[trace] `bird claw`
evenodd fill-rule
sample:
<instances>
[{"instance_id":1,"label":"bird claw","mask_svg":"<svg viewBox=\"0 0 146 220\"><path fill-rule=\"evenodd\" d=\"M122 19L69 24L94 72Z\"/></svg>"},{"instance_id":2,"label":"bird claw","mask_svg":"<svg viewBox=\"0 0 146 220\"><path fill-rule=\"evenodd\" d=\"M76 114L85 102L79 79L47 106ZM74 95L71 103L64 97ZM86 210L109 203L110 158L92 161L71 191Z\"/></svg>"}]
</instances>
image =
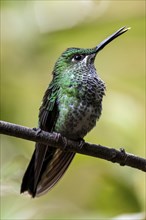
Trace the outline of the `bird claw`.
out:
<instances>
[{"instance_id":1,"label":"bird claw","mask_svg":"<svg viewBox=\"0 0 146 220\"><path fill-rule=\"evenodd\" d=\"M78 144L80 151L82 149L85 142L85 140L81 138L79 141L79 146Z\"/></svg>"},{"instance_id":2,"label":"bird claw","mask_svg":"<svg viewBox=\"0 0 146 220\"><path fill-rule=\"evenodd\" d=\"M67 150L67 146L69 145L67 138L63 137L62 136L62 140L64 144L63 150ZM78 140L78 144L79 150L81 150L85 142L84 139L83 140L82 138ZM74 140L73 139L73 141L74 141Z\"/></svg>"},{"instance_id":3,"label":"bird claw","mask_svg":"<svg viewBox=\"0 0 146 220\"><path fill-rule=\"evenodd\" d=\"M61 134L59 133L53 132L53 134L57 142L58 142L61 137Z\"/></svg>"},{"instance_id":4,"label":"bird claw","mask_svg":"<svg viewBox=\"0 0 146 220\"><path fill-rule=\"evenodd\" d=\"M54 136L55 134L55 140L56 138L57 142L61 142L60 141L63 143L62 146L62 150L65 151L67 150L67 146L69 145L68 140L65 136L64 138L60 133L53 132ZM84 139L80 138L81 139L76 140L78 144L79 149L81 150L85 142ZM74 139L73 141L75 141Z\"/></svg>"},{"instance_id":5,"label":"bird claw","mask_svg":"<svg viewBox=\"0 0 146 220\"><path fill-rule=\"evenodd\" d=\"M40 134L42 130L39 128L32 128L32 131L33 129L36 133L36 135Z\"/></svg>"},{"instance_id":6,"label":"bird claw","mask_svg":"<svg viewBox=\"0 0 146 220\"><path fill-rule=\"evenodd\" d=\"M68 143L67 139L64 137L62 137L63 145L63 150L65 151L67 149Z\"/></svg>"}]
</instances>

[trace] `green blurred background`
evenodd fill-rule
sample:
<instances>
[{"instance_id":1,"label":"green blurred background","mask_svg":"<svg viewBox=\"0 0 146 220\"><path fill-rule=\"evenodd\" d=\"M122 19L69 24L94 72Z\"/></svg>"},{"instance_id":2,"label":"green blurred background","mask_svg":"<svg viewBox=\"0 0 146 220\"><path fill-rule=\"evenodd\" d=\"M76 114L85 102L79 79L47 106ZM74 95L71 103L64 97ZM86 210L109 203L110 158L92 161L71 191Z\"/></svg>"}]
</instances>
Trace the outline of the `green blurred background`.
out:
<instances>
[{"instance_id":1,"label":"green blurred background","mask_svg":"<svg viewBox=\"0 0 146 220\"><path fill-rule=\"evenodd\" d=\"M127 151L145 158L145 153L144 140L145 136L144 129L145 111L144 107L145 97L145 0L107 1L102 0L96 1L34 1L12 1L1 1L1 119L14 123L30 127L37 127L38 111L42 97L52 77L51 72L56 60L67 47L93 47L105 38L124 25L132 27L129 31L110 44L97 56L95 65L101 77L106 83L107 88L106 97L104 97L102 116L96 127L86 136L85 140L89 142L117 148L124 147ZM145 207L145 184L144 173L135 169L125 167L95 158L81 155L77 155L66 173L62 179L53 190L40 198L32 199L24 195L19 195L21 180L34 148L34 143L27 141L6 136L1 136L1 219L69 219L73 218L92 219L112 219L116 216L129 213L140 213L144 211Z\"/></svg>"}]
</instances>

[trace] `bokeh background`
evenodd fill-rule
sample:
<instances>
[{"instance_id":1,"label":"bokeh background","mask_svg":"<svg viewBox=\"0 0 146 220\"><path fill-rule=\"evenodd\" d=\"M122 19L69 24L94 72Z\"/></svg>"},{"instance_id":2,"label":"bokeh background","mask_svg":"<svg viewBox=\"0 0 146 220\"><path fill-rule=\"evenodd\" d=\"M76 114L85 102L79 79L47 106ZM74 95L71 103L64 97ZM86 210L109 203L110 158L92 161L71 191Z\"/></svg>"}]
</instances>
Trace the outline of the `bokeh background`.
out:
<instances>
[{"instance_id":1,"label":"bokeh background","mask_svg":"<svg viewBox=\"0 0 146 220\"><path fill-rule=\"evenodd\" d=\"M107 85L107 91L104 99L102 116L96 127L84 139L89 142L116 148L124 147L127 151L145 158L145 102L145 0L116 1L112 0L64 1L25 1L1 0L1 119L14 123L30 127L37 127L38 111L42 97L52 77L51 72L56 60L65 49L73 46L87 48L93 47L122 26L128 26L132 29L114 41L98 54L95 64L98 72ZM124 167L99 159L81 155L77 155L63 178L52 191L41 197L34 199L19 194L21 180L34 148L35 143L7 136L1 136L1 219L72 219L116 219L116 216L125 215L141 216L146 206L145 200L146 194L144 173L135 169ZM139 219L135 217L130 219Z\"/></svg>"}]
</instances>

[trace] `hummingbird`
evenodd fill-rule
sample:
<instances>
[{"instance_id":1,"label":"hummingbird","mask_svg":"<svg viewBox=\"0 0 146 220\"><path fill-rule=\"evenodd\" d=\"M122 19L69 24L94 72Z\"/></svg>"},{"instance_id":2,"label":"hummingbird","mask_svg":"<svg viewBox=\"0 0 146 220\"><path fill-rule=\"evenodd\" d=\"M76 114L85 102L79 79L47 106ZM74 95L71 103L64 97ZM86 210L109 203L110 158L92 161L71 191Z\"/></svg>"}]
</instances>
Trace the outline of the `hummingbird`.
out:
<instances>
[{"instance_id":1,"label":"hummingbird","mask_svg":"<svg viewBox=\"0 0 146 220\"><path fill-rule=\"evenodd\" d=\"M96 47L88 49L72 47L63 52L55 64L52 74L53 74L53 78L44 95L41 106L39 110L39 117L38 128L48 132L56 132L69 139L77 141L83 140L84 136L96 125L96 121L100 118L102 110L102 102L106 87L104 81L99 76L94 65L94 61L97 53L113 40L127 31L129 28L123 27L104 40ZM54 148L52 146L39 143L36 143L34 152L23 178L20 192L22 193L26 191L34 198L44 194L55 186L67 169L74 157L76 153Z\"/></svg>"}]
</instances>

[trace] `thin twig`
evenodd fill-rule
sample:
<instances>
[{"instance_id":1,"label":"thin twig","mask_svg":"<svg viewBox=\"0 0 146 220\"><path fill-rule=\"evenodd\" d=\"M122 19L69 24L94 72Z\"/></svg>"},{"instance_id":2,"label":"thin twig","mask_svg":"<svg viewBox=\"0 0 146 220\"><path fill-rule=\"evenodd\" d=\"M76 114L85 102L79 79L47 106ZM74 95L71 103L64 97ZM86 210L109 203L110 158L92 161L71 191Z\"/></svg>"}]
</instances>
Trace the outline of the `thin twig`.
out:
<instances>
[{"instance_id":1,"label":"thin twig","mask_svg":"<svg viewBox=\"0 0 146 220\"><path fill-rule=\"evenodd\" d=\"M12 136L36 142L38 142L46 144L56 148L60 148L60 149L78 153L95 157L100 158L116 163L120 164L122 166L126 165L146 172L146 159L128 153L123 149L118 150L104 146L92 144L85 142L82 144L76 141L69 140L57 133L49 133L41 130L33 129L26 127L18 125L3 121L0 121L0 133L3 134Z\"/></svg>"}]
</instances>

